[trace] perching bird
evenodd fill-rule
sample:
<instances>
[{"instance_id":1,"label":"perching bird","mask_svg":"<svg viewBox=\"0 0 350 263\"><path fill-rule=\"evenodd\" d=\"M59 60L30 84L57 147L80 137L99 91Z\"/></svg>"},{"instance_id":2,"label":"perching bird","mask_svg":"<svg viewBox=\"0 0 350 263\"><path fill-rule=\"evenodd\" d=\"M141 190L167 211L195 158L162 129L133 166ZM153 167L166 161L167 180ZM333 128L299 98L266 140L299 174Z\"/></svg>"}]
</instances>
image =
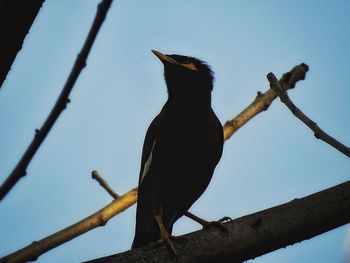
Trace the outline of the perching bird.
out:
<instances>
[{"instance_id":1,"label":"perching bird","mask_svg":"<svg viewBox=\"0 0 350 263\"><path fill-rule=\"evenodd\" d=\"M196 58L179 55L165 55L157 51L151 51L164 63L164 75L168 92L168 99L161 111L150 124L144 141L139 180L139 191L138 196L135 235L132 248L142 247L161 238L167 243L171 250L175 253L175 250L169 238L175 221L180 218L203 193L211 180L214 170L222 155L223 143L223 130L220 122L211 107L211 92L213 88L213 73L207 64Z\"/></svg>"}]
</instances>

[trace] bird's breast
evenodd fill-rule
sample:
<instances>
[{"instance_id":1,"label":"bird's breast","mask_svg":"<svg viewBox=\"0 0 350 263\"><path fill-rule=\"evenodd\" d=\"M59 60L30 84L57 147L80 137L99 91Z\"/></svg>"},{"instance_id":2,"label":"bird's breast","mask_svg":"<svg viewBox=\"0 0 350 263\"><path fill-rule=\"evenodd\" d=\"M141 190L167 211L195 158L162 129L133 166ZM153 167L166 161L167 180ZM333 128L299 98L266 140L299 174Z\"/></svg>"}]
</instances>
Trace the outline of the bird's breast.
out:
<instances>
[{"instance_id":1,"label":"bird's breast","mask_svg":"<svg viewBox=\"0 0 350 263\"><path fill-rule=\"evenodd\" d=\"M219 121L211 109L202 108L191 105L196 108L188 108L184 107L180 108L171 107L167 103L161 113L155 144L152 155L152 166L151 170L156 182L157 199L162 200L162 202L171 203L177 206L187 206L192 204L204 191L212 178L213 172L221 156L223 146L222 127Z\"/></svg>"},{"instance_id":2,"label":"bird's breast","mask_svg":"<svg viewBox=\"0 0 350 263\"><path fill-rule=\"evenodd\" d=\"M159 172L157 172L161 177L160 181L179 189L187 186L193 188L191 185L196 185L200 184L207 185L211 179L213 171L220 158L222 150L222 143L216 127L205 121L181 119L183 120L170 119L157 141L156 146L154 160L158 160L158 166Z\"/></svg>"}]
</instances>

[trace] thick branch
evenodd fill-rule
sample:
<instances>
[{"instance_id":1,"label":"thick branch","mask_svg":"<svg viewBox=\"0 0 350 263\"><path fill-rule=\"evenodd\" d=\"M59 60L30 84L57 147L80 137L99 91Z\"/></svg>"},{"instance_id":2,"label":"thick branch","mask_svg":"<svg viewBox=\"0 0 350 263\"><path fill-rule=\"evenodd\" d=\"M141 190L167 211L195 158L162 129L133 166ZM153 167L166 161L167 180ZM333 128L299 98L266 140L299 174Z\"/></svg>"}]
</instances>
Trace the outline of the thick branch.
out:
<instances>
[{"instance_id":1,"label":"thick branch","mask_svg":"<svg viewBox=\"0 0 350 263\"><path fill-rule=\"evenodd\" d=\"M325 132L313 121L300 110L290 99L286 91L282 89L277 79L273 73L269 73L267 76L268 80L269 80L271 89L275 91L279 95L280 99L290 110L293 114L313 131L316 138L322 140L347 156L350 157L350 148L344 145L335 139Z\"/></svg>"},{"instance_id":2,"label":"thick branch","mask_svg":"<svg viewBox=\"0 0 350 263\"><path fill-rule=\"evenodd\" d=\"M30 162L43 141L46 137L61 113L62 113L69 101L69 95L80 73L85 66L88 55L99 30L106 16L108 10L111 4L112 0L104 0L98 5L98 9L94 21L87 38L83 46L81 51L78 55L74 65L66 82L62 91L48 117L45 121L40 130L36 130L36 133L32 141L26 150L24 154L14 169L4 183L0 186L0 202L17 182L21 178L26 175L26 170Z\"/></svg>"},{"instance_id":3,"label":"thick branch","mask_svg":"<svg viewBox=\"0 0 350 263\"><path fill-rule=\"evenodd\" d=\"M179 240L175 240L174 243L178 254L178 258L177 262L240 262L251 259L275 250L313 237L350 222L350 181L300 199L296 199L290 202L246 216L236 219L224 225L230 233L226 236L219 230L215 228L193 232L184 236L187 241ZM90 261L88 263L158 262L175 262L169 258L169 254L165 246L153 243L145 247L129 251L111 256Z\"/></svg>"},{"instance_id":4,"label":"thick branch","mask_svg":"<svg viewBox=\"0 0 350 263\"><path fill-rule=\"evenodd\" d=\"M36 260L39 256L51 249L76 237L86 232L99 226L102 226L106 224L110 218L120 213L131 206L136 203L137 197L137 188L135 188L120 197L119 198L100 210L86 218L56 233L38 241L34 242L28 246L13 253L5 257L0 259L0 263L21 262L25 262L32 261Z\"/></svg>"},{"instance_id":5,"label":"thick branch","mask_svg":"<svg viewBox=\"0 0 350 263\"><path fill-rule=\"evenodd\" d=\"M224 130L224 134L229 134L229 136L225 136L225 140L229 139L233 133L237 130L261 111L259 106L264 100L268 101L272 100L276 97L273 91L269 90L257 102L257 99L252 103L240 114L235 118L227 122L232 122L236 126L226 125L225 123ZM48 242L42 243L35 248L41 253L35 253L36 257L44 253L49 250L54 248L76 237L81 234L76 234L74 229L76 228L80 229L82 227L79 222L75 224L63 230L41 240L45 240ZM308 69L308 65L302 64L295 67L289 72L284 74L280 81L286 87L293 88L297 81L305 78L305 75ZM33 244L32 244L5 257L10 262L16 262L12 260L12 256L15 255L24 259L28 260L34 257L28 257L28 251L34 248ZM129 205L123 208L126 209L130 206L136 203L137 199L136 194L134 197L130 196L130 201L126 204ZM94 214L80 221L83 222L89 218L96 215L97 213ZM94 225L92 227L81 233L83 233L94 228ZM50 241L51 237L54 237L55 241ZM249 114L243 114L243 112L249 112ZM60 241L58 237L62 237L65 236L65 238L60 238ZM120 201L118 199L112 203ZM67 231L67 233L60 233L64 231ZM271 96L275 97L271 100ZM137 187L133 190L137 191ZM114 214L111 211L110 215ZM25 254L23 256L20 254Z\"/></svg>"},{"instance_id":6,"label":"thick branch","mask_svg":"<svg viewBox=\"0 0 350 263\"><path fill-rule=\"evenodd\" d=\"M270 105L277 96L277 94L271 89L264 93L259 92L255 100L246 108L238 115L234 119L227 121L224 125L224 138L227 139L231 137L235 132L247 122L261 112L267 110ZM279 82L282 87L286 90L293 89L298 81L305 79L306 73L308 70L308 66L303 63L297 66L296 66L289 72L283 75Z\"/></svg>"}]
</instances>

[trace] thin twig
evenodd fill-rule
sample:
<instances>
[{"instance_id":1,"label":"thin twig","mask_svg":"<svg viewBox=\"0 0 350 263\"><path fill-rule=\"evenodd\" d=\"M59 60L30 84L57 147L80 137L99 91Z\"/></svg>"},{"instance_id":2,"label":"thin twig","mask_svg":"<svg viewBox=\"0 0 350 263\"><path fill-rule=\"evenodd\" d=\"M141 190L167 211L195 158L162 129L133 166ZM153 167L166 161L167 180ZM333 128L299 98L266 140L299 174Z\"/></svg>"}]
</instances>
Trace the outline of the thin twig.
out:
<instances>
[{"instance_id":1,"label":"thin twig","mask_svg":"<svg viewBox=\"0 0 350 263\"><path fill-rule=\"evenodd\" d=\"M86 65L86 61L97 34L106 16L108 10L111 4L112 0L104 0L98 5L98 9L94 21L81 51L78 55L70 74L57 100L48 117L40 129L35 131L36 133L33 139L20 160L14 169L0 188L0 202L17 182L21 178L26 175L26 170L30 162L60 115L70 101L68 97L81 71Z\"/></svg>"},{"instance_id":2,"label":"thin twig","mask_svg":"<svg viewBox=\"0 0 350 263\"><path fill-rule=\"evenodd\" d=\"M270 89L264 93L258 92L258 93L255 99L252 103L233 119L228 121L224 125L224 138L227 139L233 135L236 131L252 118L261 112L266 111L272 102L278 95L272 90ZM282 87L286 90L293 89L298 81L305 79L306 74L309 68L306 64L302 63L302 64L296 66L289 72L285 73L282 77L279 82Z\"/></svg>"},{"instance_id":3,"label":"thin twig","mask_svg":"<svg viewBox=\"0 0 350 263\"><path fill-rule=\"evenodd\" d=\"M99 212L95 213L75 224L70 226L63 230L55 233L41 240L38 244L34 242L30 245L11 254L0 260L1 263L3 263L3 259L9 260L6 262L16 262L16 259L23 259L22 261L34 260L36 258L30 257L30 250L35 250L35 257L38 257L42 254L94 228L94 225L89 226L86 222L90 222L91 218ZM228 122L234 123L234 127L231 125L224 125L224 133L230 136L225 136L225 140L229 139L233 133L260 112L260 103L266 104L264 100L271 103L271 96L275 96L272 100L276 97L274 91L268 90L256 103L256 100L244 110L250 113L241 115L244 111L236 117ZM130 191L126 203L122 198L122 196L101 210L101 211L105 209L105 220L109 220L113 216L117 214L111 206L114 203L118 203L120 211L126 209L136 203L137 199L137 188ZM307 65L303 64L295 67L289 72L284 74L280 81L286 87L293 88L297 81L304 79L308 69ZM110 217L106 217L108 213ZM84 228L84 231L79 230Z\"/></svg>"},{"instance_id":4,"label":"thin twig","mask_svg":"<svg viewBox=\"0 0 350 263\"><path fill-rule=\"evenodd\" d=\"M119 197L120 196L116 193L114 191L104 179L99 175L98 171L94 170L93 172L92 170L92 178L96 180L100 185L102 187L111 195L113 199L118 199Z\"/></svg>"},{"instance_id":5,"label":"thin twig","mask_svg":"<svg viewBox=\"0 0 350 263\"><path fill-rule=\"evenodd\" d=\"M277 79L273 73L268 73L267 77L270 83L270 87L277 93L281 100L290 110L293 114L313 131L316 138L322 140L336 149L350 158L350 148L344 145L332 137L324 131L313 121L308 117L292 102L287 93L284 89L282 89Z\"/></svg>"}]
</instances>

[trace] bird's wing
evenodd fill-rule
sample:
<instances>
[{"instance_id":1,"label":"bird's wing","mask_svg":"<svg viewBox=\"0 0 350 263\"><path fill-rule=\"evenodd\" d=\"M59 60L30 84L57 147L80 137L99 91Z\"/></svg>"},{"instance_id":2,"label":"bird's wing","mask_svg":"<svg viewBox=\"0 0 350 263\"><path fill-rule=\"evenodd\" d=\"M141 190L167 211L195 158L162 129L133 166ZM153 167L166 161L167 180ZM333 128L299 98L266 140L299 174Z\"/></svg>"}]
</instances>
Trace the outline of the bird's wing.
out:
<instances>
[{"instance_id":1,"label":"bird's wing","mask_svg":"<svg viewBox=\"0 0 350 263\"><path fill-rule=\"evenodd\" d=\"M152 153L155 145L158 132L159 125L160 119L159 114L158 116L154 118L147 131L144 142L142 153L141 165L140 170L139 181L138 183L140 188L143 179L144 179L148 172L149 172L152 159Z\"/></svg>"}]
</instances>

